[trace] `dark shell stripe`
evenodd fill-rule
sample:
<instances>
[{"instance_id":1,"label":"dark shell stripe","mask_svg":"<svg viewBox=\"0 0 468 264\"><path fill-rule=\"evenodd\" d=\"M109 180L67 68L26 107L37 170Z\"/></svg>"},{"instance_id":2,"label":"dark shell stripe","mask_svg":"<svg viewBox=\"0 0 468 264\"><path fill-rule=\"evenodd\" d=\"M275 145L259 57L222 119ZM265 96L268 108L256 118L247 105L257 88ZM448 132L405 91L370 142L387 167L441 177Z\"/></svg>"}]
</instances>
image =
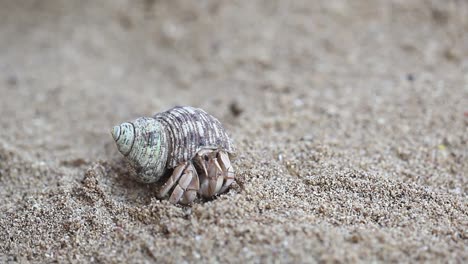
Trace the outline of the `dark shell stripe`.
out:
<instances>
[{"instance_id":1,"label":"dark shell stripe","mask_svg":"<svg viewBox=\"0 0 468 264\"><path fill-rule=\"evenodd\" d=\"M168 168L172 168L185 161L192 159L200 149L207 148L211 148L222 149L229 153L233 153L234 149L231 141L222 125L218 120L201 109L190 107L176 107L167 111L155 115L154 118L162 123L168 135L168 141L170 147L167 165Z\"/></svg>"}]
</instances>

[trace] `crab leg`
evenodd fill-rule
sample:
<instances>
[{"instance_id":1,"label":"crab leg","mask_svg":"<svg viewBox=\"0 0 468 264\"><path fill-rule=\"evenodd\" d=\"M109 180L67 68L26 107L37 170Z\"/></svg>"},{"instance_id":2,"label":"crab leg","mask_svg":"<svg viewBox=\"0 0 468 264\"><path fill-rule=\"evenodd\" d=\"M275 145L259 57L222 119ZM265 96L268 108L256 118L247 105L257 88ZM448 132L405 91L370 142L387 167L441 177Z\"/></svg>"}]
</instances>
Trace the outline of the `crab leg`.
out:
<instances>
[{"instance_id":1,"label":"crab leg","mask_svg":"<svg viewBox=\"0 0 468 264\"><path fill-rule=\"evenodd\" d=\"M194 201L197 195L197 193L200 187L198 175L195 169L193 170L192 171L192 179L190 183L186 189L184 193L184 194L179 202L182 204L189 204Z\"/></svg>"},{"instance_id":2,"label":"crab leg","mask_svg":"<svg viewBox=\"0 0 468 264\"><path fill-rule=\"evenodd\" d=\"M219 193L220 188L221 189L224 180L222 176L222 169L218 162L216 158L217 153L213 151L210 153L202 153L206 155L199 157L198 163L201 163L202 171L200 177L200 182L201 184L199 193L203 196L209 198Z\"/></svg>"},{"instance_id":3,"label":"crab leg","mask_svg":"<svg viewBox=\"0 0 468 264\"><path fill-rule=\"evenodd\" d=\"M221 166L220 165L218 160L216 159L214 159L215 165L216 163L217 171L217 179L216 194L219 194L224 182L223 171Z\"/></svg>"},{"instance_id":4,"label":"crab leg","mask_svg":"<svg viewBox=\"0 0 468 264\"><path fill-rule=\"evenodd\" d=\"M196 173L195 169L190 162L174 188L170 197L169 201L174 204L179 202L185 204L187 204L193 201L199 188L199 184L198 177Z\"/></svg>"},{"instance_id":5,"label":"crab leg","mask_svg":"<svg viewBox=\"0 0 468 264\"><path fill-rule=\"evenodd\" d=\"M208 186L209 182L207 178L208 172L207 168L208 166L207 162L204 160L203 156L199 155L196 156L198 164L200 164L202 170L200 176L199 174L200 180L200 186L199 193L203 196L207 196L205 195L208 191Z\"/></svg>"},{"instance_id":6,"label":"crab leg","mask_svg":"<svg viewBox=\"0 0 468 264\"><path fill-rule=\"evenodd\" d=\"M218 193L222 193L225 192L234 181L235 177L234 172L234 170L231 164L228 154L222 151L220 151L218 157L218 161L221 167L223 173L224 179L224 184L221 188L220 192Z\"/></svg>"},{"instance_id":7,"label":"crab leg","mask_svg":"<svg viewBox=\"0 0 468 264\"><path fill-rule=\"evenodd\" d=\"M208 190L208 194L210 197L217 194L218 192L221 188L223 184L223 177L221 177L222 173L221 175L222 170L216 158L214 157L210 159L208 171L208 177L209 181Z\"/></svg>"},{"instance_id":8,"label":"crab leg","mask_svg":"<svg viewBox=\"0 0 468 264\"><path fill-rule=\"evenodd\" d=\"M182 174L189 164L187 163L189 162L185 162L175 168L172 174L169 178L165 183L157 195L158 198L162 198L165 197L172 188L177 182L180 178Z\"/></svg>"}]
</instances>

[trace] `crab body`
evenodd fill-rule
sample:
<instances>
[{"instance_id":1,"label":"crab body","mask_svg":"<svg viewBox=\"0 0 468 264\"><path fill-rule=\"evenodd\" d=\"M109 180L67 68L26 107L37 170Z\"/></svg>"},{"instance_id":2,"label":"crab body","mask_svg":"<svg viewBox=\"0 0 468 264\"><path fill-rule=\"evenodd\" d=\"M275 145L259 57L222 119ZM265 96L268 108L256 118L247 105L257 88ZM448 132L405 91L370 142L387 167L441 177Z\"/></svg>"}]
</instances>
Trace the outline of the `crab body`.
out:
<instances>
[{"instance_id":1,"label":"crab body","mask_svg":"<svg viewBox=\"0 0 468 264\"><path fill-rule=\"evenodd\" d=\"M114 127L112 133L114 139L120 152L125 156L130 166L131 174L141 181L149 183L158 181L166 174L172 170L172 174L157 195L162 198L171 191L170 202L187 204L192 202L196 197L197 193L204 197L211 197L225 191L234 180L234 172L230 162L234 152L233 144L222 125L217 119L199 108L187 107L176 107L164 112L157 114L151 118L147 117L142 117L130 122L126 122Z\"/></svg>"}]
</instances>

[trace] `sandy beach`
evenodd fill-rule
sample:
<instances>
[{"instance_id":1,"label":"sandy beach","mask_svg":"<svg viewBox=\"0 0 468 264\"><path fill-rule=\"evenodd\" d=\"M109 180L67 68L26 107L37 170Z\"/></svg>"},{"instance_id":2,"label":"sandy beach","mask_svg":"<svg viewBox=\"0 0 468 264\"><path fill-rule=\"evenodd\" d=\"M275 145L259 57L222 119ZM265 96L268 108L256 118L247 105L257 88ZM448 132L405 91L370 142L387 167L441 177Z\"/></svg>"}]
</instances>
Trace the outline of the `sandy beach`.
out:
<instances>
[{"instance_id":1,"label":"sandy beach","mask_svg":"<svg viewBox=\"0 0 468 264\"><path fill-rule=\"evenodd\" d=\"M327 1L162 1L148 0L64 1L2 0L0 8L0 263L320 263L392 262L468 263L468 2L427 0ZM131 178L109 132L113 125L166 110L177 105L188 105L204 109L222 122L236 144L237 157L234 161L237 181L228 192L208 201L198 200L191 206L174 205L155 197L162 183L142 184Z\"/></svg>"}]
</instances>

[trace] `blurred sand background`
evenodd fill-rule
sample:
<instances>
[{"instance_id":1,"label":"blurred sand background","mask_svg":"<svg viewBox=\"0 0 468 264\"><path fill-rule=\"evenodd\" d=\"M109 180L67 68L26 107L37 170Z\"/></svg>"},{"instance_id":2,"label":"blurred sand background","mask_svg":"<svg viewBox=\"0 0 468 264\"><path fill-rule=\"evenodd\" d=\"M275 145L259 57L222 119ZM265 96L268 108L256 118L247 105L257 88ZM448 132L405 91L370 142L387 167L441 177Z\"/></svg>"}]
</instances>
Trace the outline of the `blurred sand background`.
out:
<instances>
[{"instance_id":1,"label":"blurred sand background","mask_svg":"<svg viewBox=\"0 0 468 264\"><path fill-rule=\"evenodd\" d=\"M0 9L0 262L146 263L151 262L344 262L468 262L468 2L427 0L360 1L165 1L159 0L58 1L1 0ZM229 192L212 201L198 202L190 207L175 206L154 197L159 184L144 185L130 179L109 133L110 128L118 123L165 110L176 105L190 105L203 108L221 120L237 143L238 159L234 162L239 181Z\"/></svg>"}]
</instances>

